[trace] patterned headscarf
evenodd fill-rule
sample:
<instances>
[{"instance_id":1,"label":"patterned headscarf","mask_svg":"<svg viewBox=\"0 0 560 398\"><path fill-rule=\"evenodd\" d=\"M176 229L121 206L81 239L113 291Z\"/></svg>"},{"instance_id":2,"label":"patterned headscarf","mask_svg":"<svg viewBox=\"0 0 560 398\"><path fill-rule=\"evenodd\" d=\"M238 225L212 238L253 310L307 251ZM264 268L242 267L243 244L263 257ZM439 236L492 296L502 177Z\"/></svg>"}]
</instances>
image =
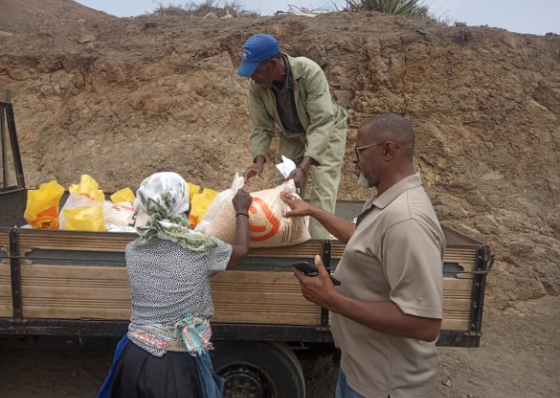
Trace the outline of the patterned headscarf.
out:
<instances>
[{"instance_id":1,"label":"patterned headscarf","mask_svg":"<svg viewBox=\"0 0 560 398\"><path fill-rule=\"evenodd\" d=\"M185 212L189 210L190 206L188 185L179 174L172 172L158 172L144 179L137 191L137 197L141 208L149 217L146 226L137 228L139 236L135 241L135 246L153 245L162 240L171 240L186 249L200 252L210 250L218 245L209 237L191 229L188 218Z\"/></svg>"}]
</instances>

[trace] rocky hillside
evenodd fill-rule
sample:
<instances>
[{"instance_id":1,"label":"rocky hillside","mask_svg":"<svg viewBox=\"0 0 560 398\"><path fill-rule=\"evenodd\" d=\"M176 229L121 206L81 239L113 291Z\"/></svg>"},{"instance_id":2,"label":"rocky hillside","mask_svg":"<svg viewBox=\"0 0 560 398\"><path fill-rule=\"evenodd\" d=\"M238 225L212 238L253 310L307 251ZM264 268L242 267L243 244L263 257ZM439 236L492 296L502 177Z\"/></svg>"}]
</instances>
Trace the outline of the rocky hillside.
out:
<instances>
[{"instance_id":1,"label":"rocky hillside","mask_svg":"<svg viewBox=\"0 0 560 398\"><path fill-rule=\"evenodd\" d=\"M417 169L421 172L442 222L490 244L497 256L489 281L488 299L494 308L506 308L513 303L560 293L560 36L521 35L489 27L450 27L433 22L376 14L327 13L313 18L289 16L225 19L147 16L119 19L82 7L73 2L60 0L57 4L72 5L86 13L50 23L13 26L0 19L0 88L11 89L27 183L31 188L55 178L64 185L78 182L81 174L91 174L107 192L128 186L134 189L143 178L158 170L175 170L194 183L219 190L227 188L234 173L243 170L251 162L248 146L247 81L236 76L242 44L249 35L263 31L276 36L286 53L311 57L324 68L337 101L349 111L349 136L340 199L366 199L372 192L357 188L351 160L357 126L366 118L386 111L402 114L413 122L417 133ZM263 179L252 190L271 186L272 164ZM10 2L0 0L0 10Z\"/></svg>"},{"instance_id":2,"label":"rocky hillside","mask_svg":"<svg viewBox=\"0 0 560 398\"><path fill-rule=\"evenodd\" d=\"M81 20L87 20L91 22L115 20L116 17L92 9L81 5L71 0L0 0L0 30L5 33L10 32L27 33L32 30L41 29L50 29L55 26L63 25Z\"/></svg>"}]
</instances>

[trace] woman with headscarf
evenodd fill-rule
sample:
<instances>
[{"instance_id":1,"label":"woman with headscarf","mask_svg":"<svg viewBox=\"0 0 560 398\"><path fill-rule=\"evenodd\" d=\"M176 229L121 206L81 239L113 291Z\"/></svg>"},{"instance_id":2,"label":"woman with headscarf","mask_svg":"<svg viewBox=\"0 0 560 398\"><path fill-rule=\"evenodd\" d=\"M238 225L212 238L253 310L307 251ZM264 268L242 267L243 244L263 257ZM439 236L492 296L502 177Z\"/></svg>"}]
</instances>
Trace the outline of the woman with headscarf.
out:
<instances>
[{"instance_id":1,"label":"woman with headscarf","mask_svg":"<svg viewBox=\"0 0 560 398\"><path fill-rule=\"evenodd\" d=\"M210 288L210 277L217 272L225 271L241 262L249 251L248 210L252 201L250 194L240 189L232 199L236 215L235 241L231 245L213 237L196 232L189 227L188 216L190 206L188 185L180 175L172 172L159 172L145 179L136 193L140 207L149 217L146 227L138 228L139 237L128 244L125 251L126 267L129 279L132 304L132 313L127 335L122 338L117 347L109 374L97 396L99 398L138 398L143 397L160 398L222 398L223 381L214 374L208 350L212 348L210 341L211 333L209 318L214 314Z\"/></svg>"}]
</instances>

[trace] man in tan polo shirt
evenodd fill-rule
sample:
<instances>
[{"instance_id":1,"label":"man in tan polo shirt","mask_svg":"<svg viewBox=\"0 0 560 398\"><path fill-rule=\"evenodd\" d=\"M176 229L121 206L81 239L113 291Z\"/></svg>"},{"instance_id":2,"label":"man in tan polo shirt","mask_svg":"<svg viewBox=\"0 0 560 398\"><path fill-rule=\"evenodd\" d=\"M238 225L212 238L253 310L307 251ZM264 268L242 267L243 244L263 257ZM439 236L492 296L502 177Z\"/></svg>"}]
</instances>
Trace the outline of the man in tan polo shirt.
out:
<instances>
[{"instance_id":1,"label":"man in tan polo shirt","mask_svg":"<svg viewBox=\"0 0 560 398\"><path fill-rule=\"evenodd\" d=\"M341 365L335 398L427 398L432 396L437 368L437 356L436 341L440 330L442 315L442 270L445 238L432 205L413 166L414 132L410 123L399 115L387 114L366 120L358 130L354 161L360 187L376 187L376 194L366 202L355 224L288 195L283 195L283 200L292 208L285 216L308 215L316 219L332 234L347 245L334 276L343 283L334 288L319 255L314 258L319 272L319 277L309 277L297 270L293 270L306 299L332 311L332 331L335 342L341 351Z\"/></svg>"}]
</instances>

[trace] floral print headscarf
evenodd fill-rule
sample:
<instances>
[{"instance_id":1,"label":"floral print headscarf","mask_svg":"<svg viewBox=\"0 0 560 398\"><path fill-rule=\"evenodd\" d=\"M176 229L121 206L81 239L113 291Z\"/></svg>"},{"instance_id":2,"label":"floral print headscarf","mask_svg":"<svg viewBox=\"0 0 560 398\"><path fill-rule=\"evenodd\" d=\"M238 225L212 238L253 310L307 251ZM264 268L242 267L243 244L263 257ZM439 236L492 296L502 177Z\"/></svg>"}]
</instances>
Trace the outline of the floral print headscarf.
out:
<instances>
[{"instance_id":1,"label":"floral print headscarf","mask_svg":"<svg viewBox=\"0 0 560 398\"><path fill-rule=\"evenodd\" d=\"M189 190L187 183L179 174L172 172L158 172L144 179L137 191L137 197L141 208L150 217L145 227L136 228L139 236L135 241L135 246L143 246L156 244L161 240L170 240L187 249L199 252L213 249L218 245L208 236L192 230L186 213L190 209Z\"/></svg>"}]
</instances>

